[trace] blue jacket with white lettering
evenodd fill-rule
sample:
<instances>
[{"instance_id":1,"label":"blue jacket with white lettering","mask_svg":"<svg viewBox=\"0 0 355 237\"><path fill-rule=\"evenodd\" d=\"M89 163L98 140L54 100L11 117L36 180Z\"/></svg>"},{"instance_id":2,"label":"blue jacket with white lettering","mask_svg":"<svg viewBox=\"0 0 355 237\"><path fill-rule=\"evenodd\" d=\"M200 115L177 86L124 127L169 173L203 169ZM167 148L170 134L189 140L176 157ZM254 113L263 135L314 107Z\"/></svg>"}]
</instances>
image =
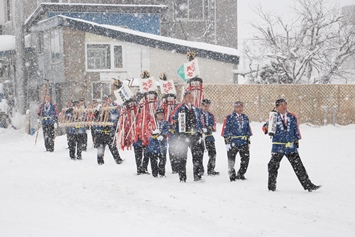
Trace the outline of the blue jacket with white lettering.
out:
<instances>
[{"instance_id":1,"label":"blue jacket with white lettering","mask_svg":"<svg viewBox=\"0 0 355 237\"><path fill-rule=\"evenodd\" d=\"M225 138L225 143L227 144L231 144L232 147L238 147L246 145L249 143L249 137L252 136L252 131L250 126L249 119L247 115L243 114L238 115L235 111L233 113L225 117L221 135Z\"/></svg>"},{"instance_id":2,"label":"blue jacket with white lettering","mask_svg":"<svg viewBox=\"0 0 355 237\"><path fill-rule=\"evenodd\" d=\"M42 125L51 125L57 122L58 118L58 111L56 105L51 102L47 103L42 103L38 110L38 115L42 117Z\"/></svg>"},{"instance_id":3,"label":"blue jacket with white lettering","mask_svg":"<svg viewBox=\"0 0 355 237\"><path fill-rule=\"evenodd\" d=\"M204 128L206 128L207 132L205 132L205 141L208 142L214 142L215 140L215 139L212 133L216 131L216 121L214 116L211 112L207 112L201 111L201 119L203 127Z\"/></svg>"},{"instance_id":4,"label":"blue jacket with white lettering","mask_svg":"<svg viewBox=\"0 0 355 237\"><path fill-rule=\"evenodd\" d=\"M189 110L184 102L176 107L171 118L171 121L174 122L175 130L176 133L180 134L179 131L179 123L178 121L179 113L185 113L186 117L186 130L185 134L188 135L194 135L198 132L201 136L202 134L202 123L200 117L201 119L201 113L200 109L196 108L195 106L191 106L191 110L190 108Z\"/></svg>"},{"instance_id":5,"label":"blue jacket with white lettering","mask_svg":"<svg viewBox=\"0 0 355 237\"><path fill-rule=\"evenodd\" d=\"M272 152L275 153L280 153L289 154L293 152L297 152L297 148L295 144L296 141L296 143L301 139L301 135L300 133L296 116L292 113L288 112L286 114L286 123L284 123L282 117L280 113L277 113L276 131L272 139Z\"/></svg>"}]
</instances>

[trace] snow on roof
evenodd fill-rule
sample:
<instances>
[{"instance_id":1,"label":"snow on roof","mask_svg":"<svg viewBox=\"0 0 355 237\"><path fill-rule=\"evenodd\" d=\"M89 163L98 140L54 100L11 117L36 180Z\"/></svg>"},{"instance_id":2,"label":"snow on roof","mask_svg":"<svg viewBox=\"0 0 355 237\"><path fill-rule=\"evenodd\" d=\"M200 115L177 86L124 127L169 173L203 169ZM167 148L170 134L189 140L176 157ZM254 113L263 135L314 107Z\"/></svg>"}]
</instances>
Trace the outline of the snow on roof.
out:
<instances>
[{"instance_id":1,"label":"snow on roof","mask_svg":"<svg viewBox=\"0 0 355 237\"><path fill-rule=\"evenodd\" d=\"M157 40L186 46L191 47L198 48L210 51L212 51L239 56L240 56L240 54L238 50L233 48L216 45L206 43L202 42L197 42L184 40L173 38L166 37L164 36L151 34L132 30L131 29L123 28L118 26L106 25L100 25L103 27L110 29L117 30L123 32L148 38Z\"/></svg>"},{"instance_id":2,"label":"snow on roof","mask_svg":"<svg viewBox=\"0 0 355 237\"><path fill-rule=\"evenodd\" d=\"M219 53L231 55L240 57L240 53L239 50L233 48L216 45L206 43L202 42L197 42L178 39L157 35L141 32L116 26L99 24L97 23L85 20L74 18L69 17L61 15L58 15L58 17L69 19L74 21L86 23L95 26L104 27L102 28L110 29L133 35L140 36L145 38L157 40L163 42L170 43L178 45L211 51Z\"/></svg>"},{"instance_id":3,"label":"snow on roof","mask_svg":"<svg viewBox=\"0 0 355 237\"><path fill-rule=\"evenodd\" d=\"M16 47L15 42L15 36L11 35L0 35L0 43L1 41L0 47L0 51L4 51L15 50Z\"/></svg>"}]
</instances>

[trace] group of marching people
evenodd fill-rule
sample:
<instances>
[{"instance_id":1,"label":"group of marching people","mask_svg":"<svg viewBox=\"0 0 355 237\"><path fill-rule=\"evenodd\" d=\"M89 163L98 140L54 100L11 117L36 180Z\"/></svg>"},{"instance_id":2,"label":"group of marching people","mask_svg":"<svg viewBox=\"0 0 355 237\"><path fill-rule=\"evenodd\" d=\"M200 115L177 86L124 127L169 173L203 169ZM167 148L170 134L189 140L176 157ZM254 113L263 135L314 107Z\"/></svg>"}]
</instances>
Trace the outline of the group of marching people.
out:
<instances>
[{"instance_id":1,"label":"group of marching people","mask_svg":"<svg viewBox=\"0 0 355 237\"><path fill-rule=\"evenodd\" d=\"M187 178L186 167L189 147L192 155L193 171L193 181L202 181L204 173L203 157L206 148L208 154L207 175L220 175L215 169L216 163L216 148L213 134L216 130L215 116L208 110L212 102L208 99L201 99L201 107L196 107L194 102L195 96L192 91L185 91L182 102L178 104L174 96L169 100L163 96L159 101L156 93L137 93L135 97L128 100L120 107L112 100L112 96L105 97L102 104L93 103L91 107L96 108L91 116L93 120L98 120L104 116L110 124L106 125L96 125L91 127L94 146L97 150L97 161L99 165L104 164L104 152L107 144L116 163L120 165L123 161L118 151L117 144L123 148L133 146L137 170L137 175L148 174L148 165L150 160L152 177L163 177L167 174L165 169L168 153L170 161L172 173L178 173L180 182L186 182ZM301 138L298 127L296 116L287 111L287 103L284 99L280 99L275 102L275 119L272 143L272 155L268 167L268 188L271 192L276 190L276 180L281 159L286 156L291 164L303 188L309 191L317 190L320 186L314 185L310 180L297 150L298 142ZM245 175L247 171L250 157L250 138L252 134L248 116L243 113L244 105L242 101L235 101L234 106L234 111L225 117L221 134L226 146L228 162L228 172L230 181L246 180ZM58 112L54 104L50 102L50 97L46 97L44 103L40 106L38 114L42 120L46 151L54 152L54 131L56 127ZM67 127L67 134L70 159L82 159L82 151L86 149L87 139L86 131L88 126L78 124L77 126ZM74 112L86 106L79 101L75 101L65 112L65 116L72 121L79 121L82 114ZM239 152L240 158L240 166L238 171L235 170L236 157ZM268 122L263 127L263 131L268 134Z\"/></svg>"},{"instance_id":2,"label":"group of marching people","mask_svg":"<svg viewBox=\"0 0 355 237\"><path fill-rule=\"evenodd\" d=\"M117 164L121 164L123 161L120 156L116 145L115 138L116 129L120 113L117 104L112 100L112 96L111 95L103 97L103 103L99 104L95 99L89 107L85 103L85 97L77 101L68 101L66 110L64 112L65 119L75 125L66 127L66 131L69 153L69 157L73 160L82 160L82 152L87 150L88 136L87 134L88 126L80 122L84 121L84 117L91 117L92 121L100 120L104 116L108 118L105 121L109 123L107 124L92 126L90 128L94 146L97 150L97 161L99 165L104 164L104 154L106 145L108 146L114 159ZM53 152L54 150L54 143L57 127L58 129L58 111L56 105L51 101L51 97L47 95L38 110L38 122L42 127L44 140L46 151ZM94 108L93 112L78 112L87 108ZM110 109L100 109L110 107Z\"/></svg>"},{"instance_id":3,"label":"group of marching people","mask_svg":"<svg viewBox=\"0 0 355 237\"><path fill-rule=\"evenodd\" d=\"M153 177L165 176L165 169L167 153L169 156L172 173L178 173L180 182L186 182L187 178L186 168L189 147L192 155L193 171L193 177L194 181L201 181L205 171L203 163L203 158L205 150L208 152L207 174L212 176L219 175L219 172L215 170L216 162L216 152L215 139L212 133L216 131L216 123L214 115L209 110L212 101L208 99L202 99L200 108L194 105L194 94L190 91L186 91L183 97L183 101L178 104L175 100L173 108L169 114L166 111L164 96L162 98L162 103L158 103L155 115L155 128L149 133L151 119L147 118L144 121L139 119L135 120L136 131L133 146L136 160L137 174L148 174L148 165L150 160ZM226 117L222 131L222 135L229 147L227 152L228 156L229 172L230 180L234 181L237 179L245 180L245 174L247 170L249 162L249 141L252 134L248 117L242 113L244 104L240 101L236 101L235 107L239 114L236 112ZM237 173L234 168L236 156L239 151L241 158L240 168ZM143 111L144 103L137 110L137 118ZM148 142L144 143L144 136L148 136ZM145 132L141 133L142 126L146 127ZM132 101L130 100L130 107L132 109ZM136 102L139 106L139 97ZM126 113L130 111L125 109Z\"/></svg>"},{"instance_id":4,"label":"group of marching people","mask_svg":"<svg viewBox=\"0 0 355 237\"><path fill-rule=\"evenodd\" d=\"M100 166L104 164L104 156L106 145L107 145L116 163L120 165L123 161L119 154L115 139L116 130L120 113L118 106L113 100L111 95L103 97L103 103L99 103L94 99L92 105L87 107L95 109L88 112L81 113L76 111L87 108L86 104L79 101L86 101L83 99L73 102L73 107L68 108L65 112L65 116L72 122L78 121L77 125L69 127L67 127L67 136L70 158L74 160L76 159L80 160L82 159L81 154L83 150L86 151L87 145L87 132L88 126L84 124L80 124L80 121L88 121L79 116L89 117L91 121L102 121L102 117L106 117L105 121L107 124L92 125L90 128L94 146L97 150L97 162ZM76 157L75 155L75 151L77 151ZM74 110L75 107L78 110Z\"/></svg>"}]
</instances>

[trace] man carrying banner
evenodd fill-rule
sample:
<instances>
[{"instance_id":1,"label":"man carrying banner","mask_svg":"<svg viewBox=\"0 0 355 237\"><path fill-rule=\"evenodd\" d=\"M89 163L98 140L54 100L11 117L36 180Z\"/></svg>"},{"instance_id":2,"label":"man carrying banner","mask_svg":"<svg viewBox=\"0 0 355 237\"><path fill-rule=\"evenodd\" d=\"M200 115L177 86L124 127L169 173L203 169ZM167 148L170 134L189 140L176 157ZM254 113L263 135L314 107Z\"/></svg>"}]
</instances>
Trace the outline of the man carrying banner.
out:
<instances>
[{"instance_id":1,"label":"man carrying banner","mask_svg":"<svg viewBox=\"0 0 355 237\"><path fill-rule=\"evenodd\" d=\"M149 174L148 169L149 158L147 148L148 144L144 143L142 138L144 133L143 131L145 126L144 120L143 119L143 115L145 108L145 96L146 95L139 92L136 94L136 98L138 107L138 112L136 118L136 129L135 136L133 144L135 158L137 170L137 175L145 174Z\"/></svg>"},{"instance_id":2,"label":"man carrying banner","mask_svg":"<svg viewBox=\"0 0 355 237\"><path fill-rule=\"evenodd\" d=\"M160 87L162 96L161 99L160 104L160 108L162 108L164 112L164 120L169 121L170 121L170 117L171 117L174 110L178 103L176 99L176 91L174 83L172 80L168 80L167 76L165 73L161 73L159 77L160 79ZM175 133L174 127L170 125L168 139L169 149L168 147L169 158L173 174L177 173L177 167L176 150L180 149L176 146L176 143L177 137Z\"/></svg>"},{"instance_id":3,"label":"man carrying banner","mask_svg":"<svg viewBox=\"0 0 355 237\"><path fill-rule=\"evenodd\" d=\"M192 155L193 167L194 181L202 181L203 169L202 163L204 151L204 146L202 136L202 124L200 118L200 110L192 105L194 98L191 92L185 92L184 97L184 102L178 106L176 108L171 118L171 122L175 127L175 131L178 133L177 142L179 145L179 149L177 150L178 168L180 182L186 182L187 177L186 170L187 156L188 148L190 148Z\"/></svg>"},{"instance_id":4,"label":"man carrying banner","mask_svg":"<svg viewBox=\"0 0 355 237\"><path fill-rule=\"evenodd\" d=\"M268 179L268 187L269 191L276 191L276 183L278 172L282 158L286 156L290 163L299 181L304 189L311 192L320 188L322 186L313 184L310 179L298 153L299 143L298 141L301 139L301 135L299 129L296 116L292 113L287 111L287 103L285 99L281 98L275 101L276 117L276 129L272 139L272 149L271 158L268 164L268 170L269 174ZM264 124L264 128L268 126L268 123Z\"/></svg>"}]
</instances>

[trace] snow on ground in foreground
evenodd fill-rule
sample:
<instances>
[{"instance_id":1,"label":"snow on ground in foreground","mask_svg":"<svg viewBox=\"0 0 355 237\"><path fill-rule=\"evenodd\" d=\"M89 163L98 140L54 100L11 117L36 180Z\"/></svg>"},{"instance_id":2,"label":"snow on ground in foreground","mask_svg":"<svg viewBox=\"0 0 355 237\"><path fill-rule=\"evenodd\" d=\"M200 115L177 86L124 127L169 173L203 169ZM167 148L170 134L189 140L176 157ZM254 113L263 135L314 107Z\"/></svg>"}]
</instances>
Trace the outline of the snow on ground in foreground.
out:
<instances>
[{"instance_id":1,"label":"snow on ground in foreground","mask_svg":"<svg viewBox=\"0 0 355 237\"><path fill-rule=\"evenodd\" d=\"M88 151L83 153L83 161L73 161L69 159L65 136L57 137L55 143L55 153L44 152L43 136L39 134L37 145L33 144L35 137L13 129L0 129L0 236L32 236L36 237L77 236L192 236L270 236L274 237L323 236L355 236L355 176L354 143L355 125L343 126L312 127L305 125L300 126L303 137L300 143L300 154L312 181L323 186L320 190L310 193L302 189L286 158L281 163L276 192L267 192L267 166L270 156L271 143L269 138L262 133L260 123L252 123L254 133L251 146L251 159L246 181L230 182L227 173L226 151L220 135L220 124L215 135L217 142L217 165L216 170L221 172L220 176L214 177L206 176L204 183L192 182L192 162L190 156L188 162L188 183L179 183L177 174L171 174L170 163L167 163L167 178L156 178L146 175L137 176L133 151L120 151L125 163L116 166L107 148L105 155L105 164L99 167L96 162L96 152L89 137ZM208 154L205 154L204 163L206 168Z\"/></svg>"}]
</instances>

